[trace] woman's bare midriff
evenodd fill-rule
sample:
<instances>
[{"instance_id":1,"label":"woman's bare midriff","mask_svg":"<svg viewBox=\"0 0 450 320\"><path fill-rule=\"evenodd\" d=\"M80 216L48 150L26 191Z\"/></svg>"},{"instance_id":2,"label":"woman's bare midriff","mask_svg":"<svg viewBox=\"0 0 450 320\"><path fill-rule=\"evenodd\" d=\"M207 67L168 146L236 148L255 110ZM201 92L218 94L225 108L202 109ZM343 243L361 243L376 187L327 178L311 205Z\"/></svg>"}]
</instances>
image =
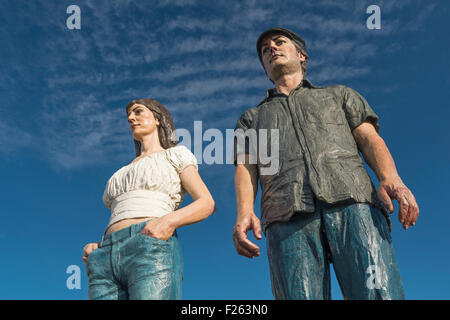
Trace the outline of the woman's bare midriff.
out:
<instances>
[{"instance_id":1,"label":"woman's bare midriff","mask_svg":"<svg viewBox=\"0 0 450 320\"><path fill-rule=\"evenodd\" d=\"M136 224L149 220L157 218L155 217L145 217L141 218L133 218L125 219L118 221L107 228L104 234L106 234L105 235L110 233L115 232L128 227L134 224Z\"/></svg>"}]
</instances>

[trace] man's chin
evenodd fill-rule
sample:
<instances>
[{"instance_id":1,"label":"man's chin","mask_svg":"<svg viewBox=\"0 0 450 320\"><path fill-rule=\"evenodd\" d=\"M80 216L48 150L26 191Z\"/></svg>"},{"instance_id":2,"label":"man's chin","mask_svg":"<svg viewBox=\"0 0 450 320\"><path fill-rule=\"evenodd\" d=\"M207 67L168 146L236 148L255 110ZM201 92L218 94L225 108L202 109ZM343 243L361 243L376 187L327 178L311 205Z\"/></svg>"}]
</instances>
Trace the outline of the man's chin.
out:
<instances>
[{"instance_id":1,"label":"man's chin","mask_svg":"<svg viewBox=\"0 0 450 320\"><path fill-rule=\"evenodd\" d=\"M295 72L301 71L301 65L294 62L288 62L274 61L273 66L271 72L271 78L274 80L281 78L283 75L292 74L297 73Z\"/></svg>"},{"instance_id":2,"label":"man's chin","mask_svg":"<svg viewBox=\"0 0 450 320\"><path fill-rule=\"evenodd\" d=\"M272 69L271 67L271 72L272 74L277 73L279 73L283 68L284 70L285 63L278 61L273 61L271 65Z\"/></svg>"}]
</instances>

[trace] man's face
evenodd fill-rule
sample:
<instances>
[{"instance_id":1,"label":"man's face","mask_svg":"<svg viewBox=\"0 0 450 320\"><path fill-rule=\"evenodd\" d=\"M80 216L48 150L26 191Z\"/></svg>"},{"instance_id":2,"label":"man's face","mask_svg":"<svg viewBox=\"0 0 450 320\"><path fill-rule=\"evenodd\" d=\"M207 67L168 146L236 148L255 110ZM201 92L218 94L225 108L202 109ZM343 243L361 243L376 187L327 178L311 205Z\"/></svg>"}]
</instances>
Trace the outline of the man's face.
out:
<instances>
[{"instance_id":1,"label":"man's face","mask_svg":"<svg viewBox=\"0 0 450 320\"><path fill-rule=\"evenodd\" d=\"M279 34L275 34L267 37L263 40L261 48L261 54L264 67L267 75L272 81L276 81L280 76L297 72L301 72L301 62L307 58L298 51L293 42L285 36Z\"/></svg>"}]
</instances>

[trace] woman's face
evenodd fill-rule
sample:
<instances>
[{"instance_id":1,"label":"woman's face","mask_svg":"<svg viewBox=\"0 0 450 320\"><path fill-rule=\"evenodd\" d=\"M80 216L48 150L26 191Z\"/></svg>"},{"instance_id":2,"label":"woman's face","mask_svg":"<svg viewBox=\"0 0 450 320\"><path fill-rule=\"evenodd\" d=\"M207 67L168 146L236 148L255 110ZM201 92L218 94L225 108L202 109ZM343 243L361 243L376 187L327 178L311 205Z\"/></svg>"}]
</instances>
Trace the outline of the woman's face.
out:
<instances>
[{"instance_id":1,"label":"woman's face","mask_svg":"<svg viewBox=\"0 0 450 320\"><path fill-rule=\"evenodd\" d=\"M142 137L146 135L151 134L156 130L159 125L159 121L155 118L153 112L143 105L139 104L135 104L129 108L128 113L128 121L130 125L130 130L133 135L135 140L142 141Z\"/></svg>"}]
</instances>

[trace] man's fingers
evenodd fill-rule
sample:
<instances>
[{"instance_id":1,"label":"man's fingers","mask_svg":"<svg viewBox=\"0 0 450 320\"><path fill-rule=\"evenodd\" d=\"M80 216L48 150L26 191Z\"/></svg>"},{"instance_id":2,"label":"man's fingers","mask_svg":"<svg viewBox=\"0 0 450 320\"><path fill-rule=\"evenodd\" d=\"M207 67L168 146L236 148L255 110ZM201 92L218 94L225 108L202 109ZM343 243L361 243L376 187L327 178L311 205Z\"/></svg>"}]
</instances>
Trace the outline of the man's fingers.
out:
<instances>
[{"instance_id":1,"label":"man's fingers","mask_svg":"<svg viewBox=\"0 0 450 320\"><path fill-rule=\"evenodd\" d=\"M244 239L239 242L240 245L243 246L243 247L256 255L258 255L259 257L260 249L260 248L249 240L248 239Z\"/></svg>"},{"instance_id":2,"label":"man's fingers","mask_svg":"<svg viewBox=\"0 0 450 320\"><path fill-rule=\"evenodd\" d=\"M259 251L259 247L254 244L249 240L248 239L245 232L241 231L240 227L236 226L234 230L233 237L234 243L237 250L239 254L243 255L250 258L256 255L259 256L260 252Z\"/></svg>"},{"instance_id":3,"label":"man's fingers","mask_svg":"<svg viewBox=\"0 0 450 320\"><path fill-rule=\"evenodd\" d=\"M245 234L246 233L240 232L236 233L238 244L251 252L257 253L259 256L259 247L250 241Z\"/></svg>"},{"instance_id":4,"label":"man's fingers","mask_svg":"<svg viewBox=\"0 0 450 320\"><path fill-rule=\"evenodd\" d=\"M244 246L242 244L236 235L236 233L233 237L233 241L236 249L238 253L239 254L249 258L253 258L253 255L254 257L256 253Z\"/></svg>"},{"instance_id":5,"label":"man's fingers","mask_svg":"<svg viewBox=\"0 0 450 320\"><path fill-rule=\"evenodd\" d=\"M407 228L410 228L408 227L413 226L414 218L414 208L412 204L410 204L408 210L408 215Z\"/></svg>"},{"instance_id":6,"label":"man's fingers","mask_svg":"<svg viewBox=\"0 0 450 320\"><path fill-rule=\"evenodd\" d=\"M261 240L262 238L261 232L261 228L259 220L256 217L253 221L252 228L253 226L253 234L256 239Z\"/></svg>"},{"instance_id":7,"label":"man's fingers","mask_svg":"<svg viewBox=\"0 0 450 320\"><path fill-rule=\"evenodd\" d=\"M406 210L404 225L405 225L405 229L409 229L407 228L411 225L413 218L413 209L411 201L405 192L403 192L403 197L405 205L405 212Z\"/></svg>"},{"instance_id":8,"label":"man's fingers","mask_svg":"<svg viewBox=\"0 0 450 320\"><path fill-rule=\"evenodd\" d=\"M399 220L403 225L404 229L407 229L414 224L417 218L418 213L418 209L417 204L413 195L407 187L404 186L397 189L394 195L399 204Z\"/></svg>"},{"instance_id":9,"label":"man's fingers","mask_svg":"<svg viewBox=\"0 0 450 320\"><path fill-rule=\"evenodd\" d=\"M417 203L413 195L413 218L412 225L414 226L418 218L419 214L419 208Z\"/></svg>"},{"instance_id":10,"label":"man's fingers","mask_svg":"<svg viewBox=\"0 0 450 320\"><path fill-rule=\"evenodd\" d=\"M244 256L248 258L252 258L256 255L255 253L250 251L244 247L239 244L239 242L235 242L235 246L238 253L240 255Z\"/></svg>"},{"instance_id":11,"label":"man's fingers","mask_svg":"<svg viewBox=\"0 0 450 320\"><path fill-rule=\"evenodd\" d=\"M258 230L253 230L253 234L256 239L261 240L262 238L261 234L261 230L260 229Z\"/></svg>"},{"instance_id":12,"label":"man's fingers","mask_svg":"<svg viewBox=\"0 0 450 320\"><path fill-rule=\"evenodd\" d=\"M405 196L398 190L397 189L394 196L397 201L398 201L399 205L399 211L398 218L400 222L400 224L401 222L406 230L406 226L408 221L408 213L409 205Z\"/></svg>"},{"instance_id":13,"label":"man's fingers","mask_svg":"<svg viewBox=\"0 0 450 320\"><path fill-rule=\"evenodd\" d=\"M256 239L261 239L261 229L259 221L256 217L251 217L250 219L246 219L235 225L233 232L233 240L238 254L242 255L249 258L260 255L260 248L249 240L247 237L247 232L251 229Z\"/></svg>"},{"instance_id":14,"label":"man's fingers","mask_svg":"<svg viewBox=\"0 0 450 320\"><path fill-rule=\"evenodd\" d=\"M408 213L408 226L414 226L416 221L417 220L419 211L417 203L412 193L408 190L406 194L406 198L409 204Z\"/></svg>"},{"instance_id":15,"label":"man's fingers","mask_svg":"<svg viewBox=\"0 0 450 320\"><path fill-rule=\"evenodd\" d=\"M384 187L380 187L379 190L378 195L380 200L388 211L391 213L394 211L394 207L392 201L385 188Z\"/></svg>"},{"instance_id":16,"label":"man's fingers","mask_svg":"<svg viewBox=\"0 0 450 320\"><path fill-rule=\"evenodd\" d=\"M392 213L394 209L393 205L392 200L396 199L399 205L398 216L399 221L403 224L403 229L408 229L409 227L414 225L418 217L419 209L413 194L403 183L396 184L395 188L392 183L387 183L383 184L381 183L377 193L379 198L388 210Z\"/></svg>"}]
</instances>

